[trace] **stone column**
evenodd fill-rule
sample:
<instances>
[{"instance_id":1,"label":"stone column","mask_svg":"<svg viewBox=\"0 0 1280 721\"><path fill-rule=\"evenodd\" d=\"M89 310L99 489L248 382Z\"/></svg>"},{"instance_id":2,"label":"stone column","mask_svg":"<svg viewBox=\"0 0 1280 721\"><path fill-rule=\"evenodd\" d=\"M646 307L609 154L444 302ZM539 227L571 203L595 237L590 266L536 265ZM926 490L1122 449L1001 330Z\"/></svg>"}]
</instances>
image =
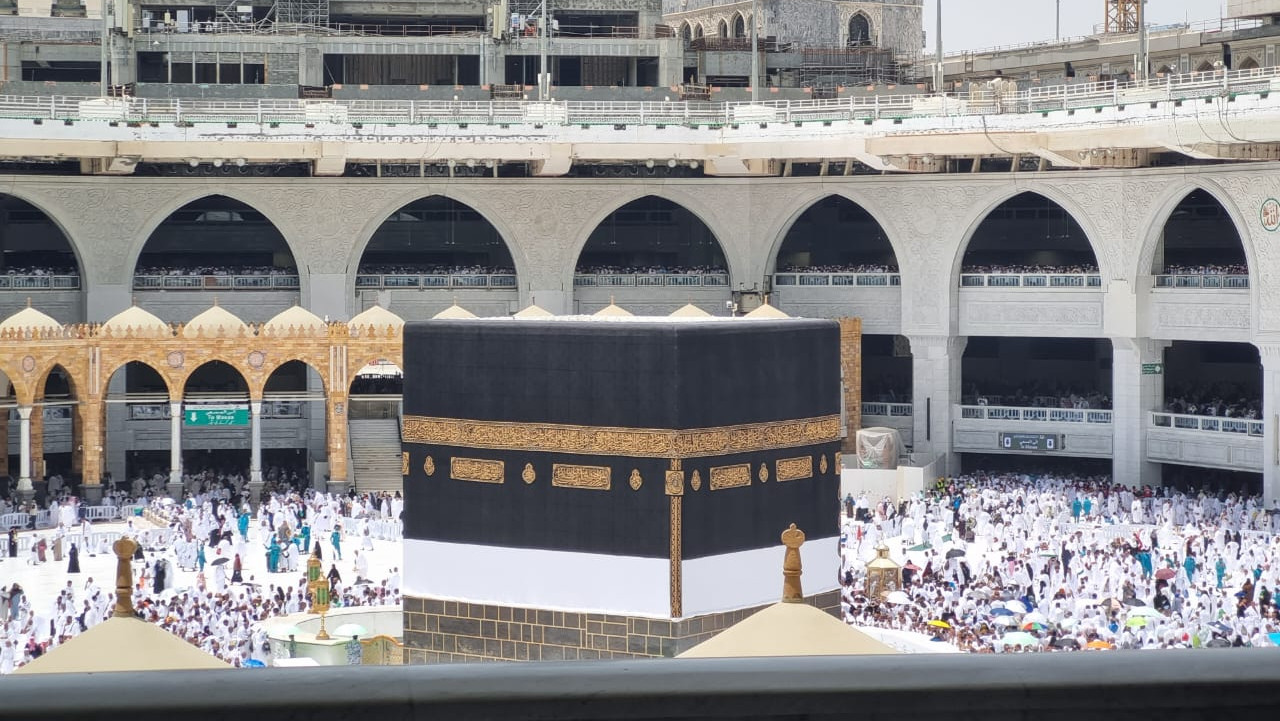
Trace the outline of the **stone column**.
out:
<instances>
[{"instance_id":1,"label":"stone column","mask_svg":"<svg viewBox=\"0 0 1280 721\"><path fill-rule=\"evenodd\" d=\"M250 501L252 506L256 509L260 502L262 489L264 485L261 458L261 422L262 400L250 400L251 428L251 449L249 479Z\"/></svg>"},{"instance_id":2,"label":"stone column","mask_svg":"<svg viewBox=\"0 0 1280 721\"><path fill-rule=\"evenodd\" d=\"M83 415L84 405L83 402L71 408L71 475L83 475L84 467L83 446Z\"/></svg>"},{"instance_id":3,"label":"stone column","mask_svg":"<svg viewBox=\"0 0 1280 721\"><path fill-rule=\"evenodd\" d=\"M1263 494L1265 507L1269 509L1280 507L1280 435L1280 345L1259 345L1263 374L1263 409L1262 418L1264 422L1263 461Z\"/></svg>"},{"instance_id":4,"label":"stone column","mask_svg":"<svg viewBox=\"0 0 1280 721\"><path fill-rule=\"evenodd\" d=\"M103 423L105 404L99 397L83 403L77 407L77 415L80 419L80 430L76 448L80 449L77 454L82 460L82 491L86 504L95 505L102 500L103 490L101 483L102 475Z\"/></svg>"},{"instance_id":5,"label":"stone column","mask_svg":"<svg viewBox=\"0 0 1280 721\"><path fill-rule=\"evenodd\" d=\"M346 392L331 392L327 402L327 453L329 473L327 488L329 492L343 493L348 489L350 482L347 463L348 402Z\"/></svg>"},{"instance_id":6,"label":"stone column","mask_svg":"<svg viewBox=\"0 0 1280 721\"><path fill-rule=\"evenodd\" d=\"M181 401L170 401L171 423L171 467L169 481L167 485L167 490L170 496L176 500L181 500L183 487L182 468L182 439L183 405Z\"/></svg>"},{"instance_id":7,"label":"stone column","mask_svg":"<svg viewBox=\"0 0 1280 721\"><path fill-rule=\"evenodd\" d=\"M1161 483L1161 465L1149 461L1147 451L1147 434L1151 412L1160 410L1163 404L1163 374L1143 374L1143 365L1159 364L1163 372L1163 352L1170 342L1139 338L1113 338L1113 374L1112 387L1113 409L1113 477L1115 481L1131 486L1157 485Z\"/></svg>"},{"instance_id":8,"label":"stone column","mask_svg":"<svg viewBox=\"0 0 1280 721\"><path fill-rule=\"evenodd\" d=\"M18 494L21 501L30 501L34 496L34 490L31 477L31 417L33 408L29 405L17 407L20 419L20 464L18 488Z\"/></svg>"},{"instance_id":9,"label":"stone column","mask_svg":"<svg viewBox=\"0 0 1280 721\"><path fill-rule=\"evenodd\" d=\"M961 395L961 365L967 338L946 336L909 336L913 360L913 447L916 454L924 454L923 461L939 455L943 456L946 473L959 472L958 460L952 449L953 417Z\"/></svg>"}]
</instances>

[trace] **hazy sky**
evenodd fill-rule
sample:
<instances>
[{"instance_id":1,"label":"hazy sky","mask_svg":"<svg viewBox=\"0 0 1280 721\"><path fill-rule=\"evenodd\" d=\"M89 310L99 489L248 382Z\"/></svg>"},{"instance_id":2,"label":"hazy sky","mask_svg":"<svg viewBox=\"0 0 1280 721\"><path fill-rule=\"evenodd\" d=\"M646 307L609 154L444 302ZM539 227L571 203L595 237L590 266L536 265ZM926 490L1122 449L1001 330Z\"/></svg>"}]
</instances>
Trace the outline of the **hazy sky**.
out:
<instances>
[{"instance_id":1,"label":"hazy sky","mask_svg":"<svg viewBox=\"0 0 1280 721\"><path fill-rule=\"evenodd\" d=\"M1055 0L942 0L944 52L1053 39L1055 35ZM1215 19L1225 12L1226 0L1147 0L1148 24L1158 24ZM1064 38L1090 34L1094 25L1103 23L1104 0L1061 0L1061 33ZM937 0L924 0L924 16L929 51L934 48Z\"/></svg>"}]
</instances>

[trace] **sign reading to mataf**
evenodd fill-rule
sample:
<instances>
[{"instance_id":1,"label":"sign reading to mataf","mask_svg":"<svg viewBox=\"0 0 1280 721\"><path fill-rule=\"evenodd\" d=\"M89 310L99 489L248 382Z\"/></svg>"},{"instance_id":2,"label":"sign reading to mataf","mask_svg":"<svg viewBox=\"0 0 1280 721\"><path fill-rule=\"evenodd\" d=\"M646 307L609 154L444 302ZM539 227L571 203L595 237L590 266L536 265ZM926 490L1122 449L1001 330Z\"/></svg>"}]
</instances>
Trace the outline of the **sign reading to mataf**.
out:
<instances>
[{"instance_id":1,"label":"sign reading to mataf","mask_svg":"<svg viewBox=\"0 0 1280 721\"><path fill-rule=\"evenodd\" d=\"M426 624L458 630L449 656L501 658L578 658L604 644L612 655L673 655L685 636L674 619L709 618L777 600L777 534L793 523L809 532L805 564L833 590L839 562L837 512L841 404L840 327L833 321L714 319L696 321L638 318L622 320L441 320L406 325L404 407L406 613L436 607L441 617ZM573 613L602 614L619 638L590 640L587 626L537 632L560 650L540 655L502 644L502 631L446 619L453 603L497 621L508 616L553 621ZM668 619L661 633L639 632L640 620ZM436 646L440 641L405 633L409 648Z\"/></svg>"}]
</instances>

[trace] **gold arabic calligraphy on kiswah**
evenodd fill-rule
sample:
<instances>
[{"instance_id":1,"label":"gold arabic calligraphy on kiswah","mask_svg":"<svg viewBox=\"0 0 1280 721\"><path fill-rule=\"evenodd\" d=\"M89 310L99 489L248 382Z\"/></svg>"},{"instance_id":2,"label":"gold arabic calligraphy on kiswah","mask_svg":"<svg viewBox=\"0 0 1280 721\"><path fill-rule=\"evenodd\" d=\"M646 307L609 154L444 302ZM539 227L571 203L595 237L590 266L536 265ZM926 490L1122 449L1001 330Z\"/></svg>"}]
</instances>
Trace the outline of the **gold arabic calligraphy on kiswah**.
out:
<instances>
[{"instance_id":1,"label":"gold arabic calligraphy on kiswah","mask_svg":"<svg viewBox=\"0 0 1280 721\"><path fill-rule=\"evenodd\" d=\"M830 442L839 439L839 416L831 416L717 428L681 430L613 428L537 423L518 423L407 416L404 420L404 437L408 442L495 449L519 448L533 451L650 457L683 458L719 455Z\"/></svg>"}]
</instances>

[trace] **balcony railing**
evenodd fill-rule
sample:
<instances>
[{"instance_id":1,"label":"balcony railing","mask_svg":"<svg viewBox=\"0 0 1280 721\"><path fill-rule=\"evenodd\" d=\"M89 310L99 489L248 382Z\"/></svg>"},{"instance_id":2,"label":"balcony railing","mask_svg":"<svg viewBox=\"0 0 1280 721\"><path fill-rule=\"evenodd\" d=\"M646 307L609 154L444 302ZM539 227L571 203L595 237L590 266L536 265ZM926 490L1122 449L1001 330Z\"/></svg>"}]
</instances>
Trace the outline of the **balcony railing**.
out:
<instances>
[{"instance_id":1,"label":"balcony railing","mask_svg":"<svg viewBox=\"0 0 1280 721\"><path fill-rule=\"evenodd\" d=\"M303 417L303 402L297 401L262 401L261 419L295 419ZM170 419L170 405L167 401L163 403L129 403L129 420L143 421L166 420Z\"/></svg>"},{"instance_id":2,"label":"balcony railing","mask_svg":"<svg viewBox=\"0 0 1280 721\"><path fill-rule=\"evenodd\" d=\"M1155 288L1176 288L1245 289L1249 288L1249 277L1245 275L1205 274L1201 275L1155 275Z\"/></svg>"},{"instance_id":3,"label":"balcony railing","mask_svg":"<svg viewBox=\"0 0 1280 721\"><path fill-rule=\"evenodd\" d=\"M432 274L361 274L356 277L356 289L385 289L390 290L411 288L434 289L513 289L517 287L516 276L512 274L464 274L454 275Z\"/></svg>"},{"instance_id":4,"label":"balcony railing","mask_svg":"<svg viewBox=\"0 0 1280 721\"><path fill-rule=\"evenodd\" d=\"M979 406L961 405L961 418L968 420L1017 421L1026 422L1077 423L1084 424L1112 424L1112 411L1106 410L1030 407Z\"/></svg>"},{"instance_id":5,"label":"balcony railing","mask_svg":"<svg viewBox=\"0 0 1280 721\"><path fill-rule=\"evenodd\" d=\"M913 414L913 405L910 403L896 403L864 402L861 407L863 416L911 417Z\"/></svg>"},{"instance_id":6,"label":"balcony railing","mask_svg":"<svg viewBox=\"0 0 1280 721\"><path fill-rule=\"evenodd\" d=\"M574 277L574 287L727 287L729 283L728 274L579 274Z\"/></svg>"},{"instance_id":7,"label":"balcony railing","mask_svg":"<svg viewBox=\"0 0 1280 721\"><path fill-rule=\"evenodd\" d=\"M1100 274L1006 274L1001 273L987 274L973 274L963 273L960 280L961 287L968 288L982 287L1001 288L1100 289L1102 285Z\"/></svg>"},{"instance_id":8,"label":"balcony railing","mask_svg":"<svg viewBox=\"0 0 1280 721\"><path fill-rule=\"evenodd\" d=\"M793 286L806 287L900 287L902 277L897 273L778 273L773 276L773 287Z\"/></svg>"},{"instance_id":9,"label":"balcony railing","mask_svg":"<svg viewBox=\"0 0 1280 721\"><path fill-rule=\"evenodd\" d=\"M31 290L80 290L80 277L76 275L16 275L0 274L0 289L14 289L26 291Z\"/></svg>"},{"instance_id":10,"label":"balcony railing","mask_svg":"<svg viewBox=\"0 0 1280 721\"><path fill-rule=\"evenodd\" d=\"M221 275L191 275L157 276L134 276L133 285L134 290L220 290L299 290L299 275L261 275L243 276Z\"/></svg>"},{"instance_id":11,"label":"balcony railing","mask_svg":"<svg viewBox=\"0 0 1280 721\"><path fill-rule=\"evenodd\" d=\"M1264 436L1264 422L1260 420L1222 417L1216 416L1200 416L1153 412L1151 416L1152 427L1179 430L1186 430L1233 434L1260 437Z\"/></svg>"}]
</instances>

